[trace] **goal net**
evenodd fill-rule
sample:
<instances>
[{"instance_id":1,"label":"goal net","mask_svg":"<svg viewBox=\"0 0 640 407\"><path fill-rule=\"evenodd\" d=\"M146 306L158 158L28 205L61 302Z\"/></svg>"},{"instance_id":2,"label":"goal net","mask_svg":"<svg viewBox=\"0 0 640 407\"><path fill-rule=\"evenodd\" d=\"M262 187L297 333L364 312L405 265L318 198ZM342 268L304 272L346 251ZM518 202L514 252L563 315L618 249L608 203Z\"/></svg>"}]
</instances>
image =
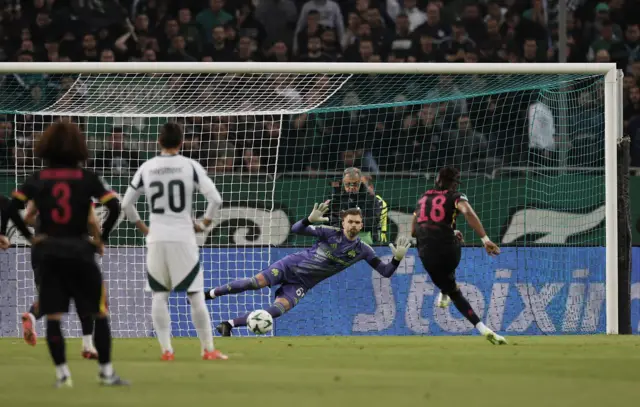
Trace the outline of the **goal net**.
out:
<instances>
[{"instance_id":1,"label":"goal net","mask_svg":"<svg viewBox=\"0 0 640 407\"><path fill-rule=\"evenodd\" d=\"M433 185L436 171L447 164L462 169L462 190L486 227L489 237L502 247L502 255L491 259L484 252L479 239L460 216L457 225L466 238L457 275L458 285L487 326L506 335L596 333L606 332L605 177L605 83L603 74L449 74L283 73L259 73L259 63L254 73L171 74L167 73L41 74L30 82L7 77L0 99L6 155L2 180L5 195L42 164L33 156L33 144L39 133L54 120L76 121L86 134L92 157L87 166L98 171L122 197L137 166L159 152L156 140L160 125L168 121L182 124L185 135L183 154L199 161L213 178L225 201L210 233L198 236L207 289L256 274L284 256L309 247L313 240L290 233L291 224L307 215L315 203L330 199L362 205L365 212L364 236L382 259L390 260L389 243L408 233L418 197ZM382 278L364 262L320 284L275 324L275 335L351 335L472 334L473 328L453 307L437 308L437 291L413 248L391 280ZM101 264L108 287L112 328L116 337L152 337L151 296L143 290L146 282L144 240L129 221L122 220L114 231ZM2 335L19 336L18 317L36 298L28 250L21 238L10 228L15 248L1 255ZM264 289L220 298L208 304L214 324L271 304L275 290ZM185 295L170 296L173 336L195 336ZM345 168L358 167L363 173L359 192L349 196L341 182ZM79 335L77 317L71 313L66 319L68 333ZM197 196L194 217L202 216L206 205L202 196ZM148 209L142 198L137 209L146 220Z\"/></svg>"}]
</instances>

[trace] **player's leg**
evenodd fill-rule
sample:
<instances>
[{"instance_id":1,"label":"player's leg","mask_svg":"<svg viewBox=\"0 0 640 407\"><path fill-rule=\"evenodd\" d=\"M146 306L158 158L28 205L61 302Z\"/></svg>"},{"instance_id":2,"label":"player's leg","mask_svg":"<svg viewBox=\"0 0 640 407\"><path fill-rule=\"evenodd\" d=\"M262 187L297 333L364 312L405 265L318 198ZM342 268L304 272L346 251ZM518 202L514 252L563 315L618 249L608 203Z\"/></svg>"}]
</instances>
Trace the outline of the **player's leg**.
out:
<instances>
[{"instance_id":1,"label":"player's leg","mask_svg":"<svg viewBox=\"0 0 640 407\"><path fill-rule=\"evenodd\" d=\"M299 284L293 284L283 283L278 289L275 294L276 299L274 303L265 310L275 319L283 315L297 305L299 301L303 298L307 291L305 287ZM247 326L247 318L250 313L248 313L240 317L224 322L217 326L218 332L223 336L231 336L231 332L234 327Z\"/></svg>"},{"instance_id":2,"label":"player's leg","mask_svg":"<svg viewBox=\"0 0 640 407\"><path fill-rule=\"evenodd\" d=\"M149 243L147 250L147 288L152 291L152 320L156 335L161 347L163 360L173 360L174 354L171 342L171 319L168 304L171 282L165 252L169 250L162 242Z\"/></svg>"},{"instance_id":3,"label":"player's leg","mask_svg":"<svg viewBox=\"0 0 640 407\"><path fill-rule=\"evenodd\" d=\"M229 358L214 348L211 319L205 301L205 296L203 292L204 286L204 279L199 257L199 246L190 244L174 244L172 254L167 260L170 275L173 285L172 290L178 292L186 291L189 299L192 320L199 338L201 345L201 355L204 360L225 360Z\"/></svg>"},{"instance_id":4,"label":"player's leg","mask_svg":"<svg viewBox=\"0 0 640 407\"><path fill-rule=\"evenodd\" d=\"M68 275L65 275L64 264L60 264L56 259L48 259L46 266L42 266L42 278L40 286L40 307L41 311L46 317L46 338L49 352L54 363L56 371L56 387L72 387L71 374L66 361L65 340L61 328L61 316L68 311L70 300L70 296L68 288Z\"/></svg>"},{"instance_id":5,"label":"player's leg","mask_svg":"<svg viewBox=\"0 0 640 407\"><path fill-rule=\"evenodd\" d=\"M98 356L99 370L99 380L101 384L108 386L116 386L129 385L127 381L121 379L115 372L111 361L112 339L107 304L107 294L100 270L92 257L90 260L70 262L69 268L75 275L74 283L71 290L76 306L79 315L90 315L94 322L93 337Z\"/></svg>"},{"instance_id":6,"label":"player's leg","mask_svg":"<svg viewBox=\"0 0 640 407\"><path fill-rule=\"evenodd\" d=\"M36 321L40 319L43 315L40 310L39 299L37 298L32 304L28 312L23 313L21 317L23 332L23 337L26 343L32 346L35 346L37 342ZM36 291L36 294L39 298L39 289L41 282L39 266L40 263L39 258L39 251L35 248L31 248L31 263L34 274L34 279Z\"/></svg>"},{"instance_id":7,"label":"player's leg","mask_svg":"<svg viewBox=\"0 0 640 407\"><path fill-rule=\"evenodd\" d=\"M270 286L269 281L265 276L263 271L262 272L250 278L236 280L222 286L207 290L204 292L206 300L210 300L224 295L235 294L251 290L258 290L268 286Z\"/></svg>"},{"instance_id":8,"label":"player's leg","mask_svg":"<svg viewBox=\"0 0 640 407\"><path fill-rule=\"evenodd\" d=\"M479 332L491 342L495 344L506 344L506 340L502 337L496 334L482 323L480 319L460 290L457 284L455 276L455 271L460 261L461 255L461 249L459 245L448 245L440 247L435 250L428 249L421 252L421 259L434 284L439 288L442 294L448 296L458 310Z\"/></svg>"},{"instance_id":9,"label":"player's leg","mask_svg":"<svg viewBox=\"0 0 640 407\"><path fill-rule=\"evenodd\" d=\"M81 354L84 359L91 359L93 360L98 359L98 354L93 342L94 320L93 315L88 315L84 316L78 313L78 317L80 321L82 332L82 352Z\"/></svg>"}]
</instances>

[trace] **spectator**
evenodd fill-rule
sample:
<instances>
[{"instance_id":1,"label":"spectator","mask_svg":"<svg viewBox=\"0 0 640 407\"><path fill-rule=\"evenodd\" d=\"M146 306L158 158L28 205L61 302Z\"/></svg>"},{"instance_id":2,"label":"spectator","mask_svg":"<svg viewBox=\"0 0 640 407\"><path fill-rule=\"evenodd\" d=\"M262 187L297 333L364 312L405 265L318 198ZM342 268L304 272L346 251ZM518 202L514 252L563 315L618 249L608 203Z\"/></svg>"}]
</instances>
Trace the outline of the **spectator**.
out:
<instances>
[{"instance_id":1,"label":"spectator","mask_svg":"<svg viewBox=\"0 0 640 407\"><path fill-rule=\"evenodd\" d=\"M304 24L307 19L307 15L312 11L317 11L319 16L318 24L323 27L335 29L337 33L338 44L344 35L344 21L341 10L337 3L332 0L310 0L304 4L301 10L296 28L296 33L300 33L304 28ZM295 44L294 46L294 52L296 51Z\"/></svg>"},{"instance_id":2,"label":"spectator","mask_svg":"<svg viewBox=\"0 0 640 407\"><path fill-rule=\"evenodd\" d=\"M212 33L212 43L205 45L203 50L203 54L211 57L213 61L220 61L220 62L232 60L233 49L226 40L226 32L224 27L220 25L213 28Z\"/></svg>"},{"instance_id":3,"label":"spectator","mask_svg":"<svg viewBox=\"0 0 640 407\"><path fill-rule=\"evenodd\" d=\"M451 31L449 27L441 21L440 8L433 2L428 3L426 11L427 19L424 23L417 27L414 31L416 35L420 36L425 34L432 38L439 43L441 41L446 37L450 35Z\"/></svg>"},{"instance_id":4,"label":"spectator","mask_svg":"<svg viewBox=\"0 0 640 407\"><path fill-rule=\"evenodd\" d=\"M125 135L122 128L114 127L108 139L108 144L98 152L92 166L99 170L111 172L117 174L126 173L135 170L139 165L139 153L128 148L125 143Z\"/></svg>"},{"instance_id":5,"label":"spectator","mask_svg":"<svg viewBox=\"0 0 640 407\"><path fill-rule=\"evenodd\" d=\"M390 37L390 52L392 52L396 58L408 59L411 55L415 48L411 34L409 17L405 14L399 14L396 19L396 31Z\"/></svg>"},{"instance_id":6,"label":"spectator","mask_svg":"<svg viewBox=\"0 0 640 407\"><path fill-rule=\"evenodd\" d=\"M179 32L185 40L187 45L186 47L189 53L193 55L199 55L202 49L202 35L198 24L193 21L191 11L188 7L183 7L178 10L178 18Z\"/></svg>"},{"instance_id":7,"label":"spectator","mask_svg":"<svg viewBox=\"0 0 640 407\"><path fill-rule=\"evenodd\" d=\"M417 0L403 0L404 7L402 13L408 16L409 22L409 31L412 32L418 27L425 23L427 20L426 14L417 7Z\"/></svg>"},{"instance_id":8,"label":"spectator","mask_svg":"<svg viewBox=\"0 0 640 407\"><path fill-rule=\"evenodd\" d=\"M78 60L88 62L97 62L99 57L96 38L93 34L89 33L90 34L85 34L82 38L82 48Z\"/></svg>"},{"instance_id":9,"label":"spectator","mask_svg":"<svg viewBox=\"0 0 640 407\"><path fill-rule=\"evenodd\" d=\"M267 36L263 39L265 44L274 44L277 40L288 39L288 46L293 46L292 40L294 37L295 28L298 18L296 6L292 0L260 0L256 8L255 15L256 20L261 23L265 30Z\"/></svg>"},{"instance_id":10,"label":"spectator","mask_svg":"<svg viewBox=\"0 0 640 407\"><path fill-rule=\"evenodd\" d=\"M250 37L259 47L266 35L266 31L261 22L258 21L255 16L255 9L250 0L245 0L237 11L236 14L236 28L239 34L240 35Z\"/></svg>"},{"instance_id":11,"label":"spectator","mask_svg":"<svg viewBox=\"0 0 640 407\"><path fill-rule=\"evenodd\" d=\"M341 44L342 50L345 50L356 42L358 37L359 27L361 23L361 19L359 15L353 11L348 14L347 25L345 32L345 34L342 39Z\"/></svg>"},{"instance_id":12,"label":"spectator","mask_svg":"<svg viewBox=\"0 0 640 407\"><path fill-rule=\"evenodd\" d=\"M465 51L475 49L475 42L467 35L464 23L461 19L457 19L452 25L452 31L453 35L444 39L441 44L441 48L445 55L445 59L449 62L464 62L465 58Z\"/></svg>"},{"instance_id":13,"label":"spectator","mask_svg":"<svg viewBox=\"0 0 640 407\"><path fill-rule=\"evenodd\" d=\"M598 51L603 50L609 51L613 46L621 41L621 38L614 34L613 27L611 21L607 20L602 22L599 32L599 36L591 43L587 56L588 61L593 61Z\"/></svg>"},{"instance_id":14,"label":"spectator","mask_svg":"<svg viewBox=\"0 0 640 407\"><path fill-rule=\"evenodd\" d=\"M345 210L352 208L360 208L363 214L363 219L364 223L362 231L359 235L363 242L371 245L375 241L379 241L380 225L381 203L375 196L375 194L370 194L366 185L362 182L363 174L358 168L351 167L344 170L343 176L342 180L332 183L332 193L330 197L330 211L329 216L331 225L335 227L340 227L340 213Z\"/></svg>"},{"instance_id":15,"label":"spectator","mask_svg":"<svg viewBox=\"0 0 640 407\"><path fill-rule=\"evenodd\" d=\"M196 17L196 20L202 28L208 42L212 40L212 31L214 27L223 25L232 20L233 16L223 10L224 2L223 0L209 0L209 8L200 12Z\"/></svg>"},{"instance_id":16,"label":"spectator","mask_svg":"<svg viewBox=\"0 0 640 407\"><path fill-rule=\"evenodd\" d=\"M310 37L308 40L307 50L308 50L307 54L300 57L300 62L329 62L333 61L333 58L322 51L322 40L318 37Z\"/></svg>"}]
</instances>

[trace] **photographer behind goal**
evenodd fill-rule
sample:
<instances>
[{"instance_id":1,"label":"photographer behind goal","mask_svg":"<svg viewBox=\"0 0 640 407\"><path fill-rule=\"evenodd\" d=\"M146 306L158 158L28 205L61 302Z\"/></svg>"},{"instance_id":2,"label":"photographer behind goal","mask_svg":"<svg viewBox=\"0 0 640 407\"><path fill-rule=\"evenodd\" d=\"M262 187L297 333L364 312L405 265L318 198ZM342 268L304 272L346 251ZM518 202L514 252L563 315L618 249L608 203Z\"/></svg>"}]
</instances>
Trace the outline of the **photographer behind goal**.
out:
<instances>
[{"instance_id":1,"label":"photographer behind goal","mask_svg":"<svg viewBox=\"0 0 640 407\"><path fill-rule=\"evenodd\" d=\"M386 217L386 204L381 198L370 191L368 187L363 181L363 175L360 169L354 167L350 167L344 170L342 181L337 181L332 183L333 190L330 199L330 225L339 228L341 224L341 212L353 208L359 208L363 215L364 226L359 236L362 241L370 245L375 243L386 242L386 230L381 230L383 223L386 227L386 219L382 219L383 215ZM385 208L384 214L383 207Z\"/></svg>"}]
</instances>

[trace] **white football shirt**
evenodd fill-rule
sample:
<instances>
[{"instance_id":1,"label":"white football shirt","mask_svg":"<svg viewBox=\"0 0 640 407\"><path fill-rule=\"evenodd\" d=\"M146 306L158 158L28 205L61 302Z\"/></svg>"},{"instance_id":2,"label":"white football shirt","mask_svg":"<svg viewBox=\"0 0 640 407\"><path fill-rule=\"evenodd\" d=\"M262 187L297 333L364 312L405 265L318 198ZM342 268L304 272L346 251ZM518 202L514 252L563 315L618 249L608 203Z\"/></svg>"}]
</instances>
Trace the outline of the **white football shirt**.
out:
<instances>
[{"instance_id":1,"label":"white football shirt","mask_svg":"<svg viewBox=\"0 0 640 407\"><path fill-rule=\"evenodd\" d=\"M193 193L199 191L207 198L208 206L205 218L211 219L215 211L222 202L221 195L201 165L196 161L177 154L175 155L159 155L147 161L140 166L133 178L123 200L122 207L130 221L135 222L140 219L135 207L135 203L141 194L145 193L149 214L149 232L147 236L147 243L158 242L183 242L196 244L196 237L192 217Z\"/></svg>"}]
</instances>

